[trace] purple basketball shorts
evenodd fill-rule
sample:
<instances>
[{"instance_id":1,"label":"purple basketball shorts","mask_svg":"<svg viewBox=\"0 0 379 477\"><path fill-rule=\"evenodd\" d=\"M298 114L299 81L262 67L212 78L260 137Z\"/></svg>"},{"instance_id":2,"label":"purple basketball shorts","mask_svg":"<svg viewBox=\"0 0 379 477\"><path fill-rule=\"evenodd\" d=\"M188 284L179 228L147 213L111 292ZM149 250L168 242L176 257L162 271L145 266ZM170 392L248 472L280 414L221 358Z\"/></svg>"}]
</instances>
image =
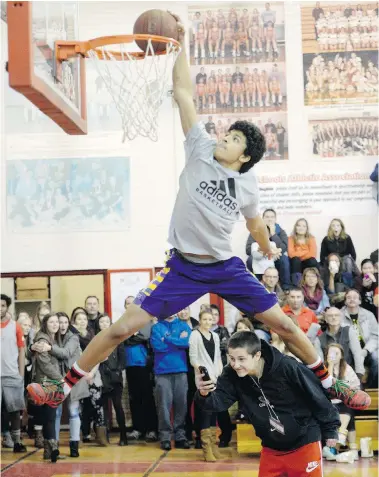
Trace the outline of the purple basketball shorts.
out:
<instances>
[{"instance_id":1,"label":"purple basketball shorts","mask_svg":"<svg viewBox=\"0 0 379 477\"><path fill-rule=\"evenodd\" d=\"M171 248L165 266L155 277L146 288L141 290L133 301L151 315L160 319L164 319L175 314L191 304L207 293L215 293L249 316L267 311L277 303L276 295L268 292L262 284L249 272L241 259L236 257L210 264L197 264L189 261L175 250Z\"/></svg>"}]
</instances>

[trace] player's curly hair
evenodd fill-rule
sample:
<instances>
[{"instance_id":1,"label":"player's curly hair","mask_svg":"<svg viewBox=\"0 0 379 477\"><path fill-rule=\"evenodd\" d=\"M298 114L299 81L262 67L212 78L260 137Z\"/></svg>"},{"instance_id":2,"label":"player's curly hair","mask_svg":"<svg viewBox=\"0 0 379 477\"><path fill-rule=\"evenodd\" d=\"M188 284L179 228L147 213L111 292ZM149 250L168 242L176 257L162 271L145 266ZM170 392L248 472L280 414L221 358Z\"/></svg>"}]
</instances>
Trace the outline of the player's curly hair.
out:
<instances>
[{"instance_id":1,"label":"player's curly hair","mask_svg":"<svg viewBox=\"0 0 379 477\"><path fill-rule=\"evenodd\" d=\"M241 174L245 173L261 160L266 150L266 142L264 137L258 127L251 123L244 120L234 122L229 128L229 131L233 130L237 130L243 133L246 138L247 145L244 154L252 158L246 163L244 163L239 171Z\"/></svg>"}]
</instances>

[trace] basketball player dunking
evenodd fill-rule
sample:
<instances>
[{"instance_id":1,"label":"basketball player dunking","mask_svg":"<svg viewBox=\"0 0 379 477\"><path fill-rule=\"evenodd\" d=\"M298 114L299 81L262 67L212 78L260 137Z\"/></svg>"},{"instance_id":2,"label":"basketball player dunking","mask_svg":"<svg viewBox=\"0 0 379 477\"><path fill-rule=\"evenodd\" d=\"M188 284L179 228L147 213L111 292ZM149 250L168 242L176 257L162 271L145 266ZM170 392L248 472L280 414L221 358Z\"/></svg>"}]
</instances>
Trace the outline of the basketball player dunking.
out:
<instances>
[{"instance_id":1,"label":"basketball player dunking","mask_svg":"<svg viewBox=\"0 0 379 477\"><path fill-rule=\"evenodd\" d=\"M225 137L219 143L210 138L203 124L198 122L192 95L193 88L185 46L185 31L177 16L178 36L183 48L176 61L173 72L174 97L179 107L181 122L185 137L186 164L180 178L180 185L170 224L169 241L173 247L167 254L167 260L164 268L146 288L140 291L135 299L118 321L95 336L79 359L68 372L62 382L47 381L42 384L33 383L28 386L29 397L38 405L46 404L55 407L63 401L73 386L99 363L107 358L117 345L139 330L155 317L161 320L173 315L188 306L206 293L218 294L247 315L253 315L281 336L292 353L301 359L321 380L324 388L329 390L330 397L341 399L346 405L358 409L366 408L370 402L369 396L362 391L351 390L346 384L331 377L308 338L279 307L276 295L268 292L246 268L243 261L232 254L231 233L240 213L245 217L247 228L258 243L261 252L271 258L279 256L282 250L271 248L267 229L259 213L259 201L258 182L253 166L261 159L265 151L264 137L257 127L246 121L238 121L231 125ZM172 338L168 336L163 339L169 344Z\"/></svg>"}]
</instances>

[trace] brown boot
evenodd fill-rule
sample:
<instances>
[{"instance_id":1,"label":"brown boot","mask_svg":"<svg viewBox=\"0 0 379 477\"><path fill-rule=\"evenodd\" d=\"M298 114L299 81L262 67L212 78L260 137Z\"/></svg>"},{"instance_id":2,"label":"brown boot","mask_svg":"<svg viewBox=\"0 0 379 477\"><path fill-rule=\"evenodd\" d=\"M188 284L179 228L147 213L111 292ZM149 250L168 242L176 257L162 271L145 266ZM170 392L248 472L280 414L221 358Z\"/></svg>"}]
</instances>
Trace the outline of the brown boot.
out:
<instances>
[{"instance_id":1,"label":"brown boot","mask_svg":"<svg viewBox=\"0 0 379 477\"><path fill-rule=\"evenodd\" d=\"M211 445L213 454L217 460L222 458L222 456L219 450L216 441L217 443L217 427L212 427L210 428L211 434L210 433L211 439Z\"/></svg>"},{"instance_id":2,"label":"brown boot","mask_svg":"<svg viewBox=\"0 0 379 477\"><path fill-rule=\"evenodd\" d=\"M50 439L47 441L50 449L50 459L52 463L54 463L58 460L59 456L60 455L57 441L54 439Z\"/></svg>"},{"instance_id":3,"label":"brown boot","mask_svg":"<svg viewBox=\"0 0 379 477\"><path fill-rule=\"evenodd\" d=\"M43 458L45 460L49 460L51 457L51 449L49 443L49 442L46 438L43 442L43 449L44 447Z\"/></svg>"},{"instance_id":4,"label":"brown boot","mask_svg":"<svg viewBox=\"0 0 379 477\"><path fill-rule=\"evenodd\" d=\"M107 435L107 430L105 426L100 426L96 428L96 435L98 444L103 447L107 447L109 445Z\"/></svg>"},{"instance_id":5,"label":"brown boot","mask_svg":"<svg viewBox=\"0 0 379 477\"><path fill-rule=\"evenodd\" d=\"M207 462L216 462L217 460L213 453L212 449L211 436L211 429L210 428L201 430L201 437L202 445L204 460Z\"/></svg>"}]
</instances>

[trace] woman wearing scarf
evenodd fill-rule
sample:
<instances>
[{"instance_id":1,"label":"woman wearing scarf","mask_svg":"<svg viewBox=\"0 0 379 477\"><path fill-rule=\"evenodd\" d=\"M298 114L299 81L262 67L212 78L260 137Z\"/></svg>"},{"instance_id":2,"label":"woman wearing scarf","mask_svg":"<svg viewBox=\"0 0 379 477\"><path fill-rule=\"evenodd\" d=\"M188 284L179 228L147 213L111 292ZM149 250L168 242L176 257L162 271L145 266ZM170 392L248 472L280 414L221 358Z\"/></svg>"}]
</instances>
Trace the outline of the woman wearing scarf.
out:
<instances>
[{"instance_id":1,"label":"woman wearing scarf","mask_svg":"<svg viewBox=\"0 0 379 477\"><path fill-rule=\"evenodd\" d=\"M306 268L303 273L302 279L300 284L304 294L304 302L307 307L311 309L315 313L318 318L323 315L325 308L330 307L329 299L324 289L324 285L321 279L320 273L317 268L313 267L309 268Z\"/></svg>"}]
</instances>

